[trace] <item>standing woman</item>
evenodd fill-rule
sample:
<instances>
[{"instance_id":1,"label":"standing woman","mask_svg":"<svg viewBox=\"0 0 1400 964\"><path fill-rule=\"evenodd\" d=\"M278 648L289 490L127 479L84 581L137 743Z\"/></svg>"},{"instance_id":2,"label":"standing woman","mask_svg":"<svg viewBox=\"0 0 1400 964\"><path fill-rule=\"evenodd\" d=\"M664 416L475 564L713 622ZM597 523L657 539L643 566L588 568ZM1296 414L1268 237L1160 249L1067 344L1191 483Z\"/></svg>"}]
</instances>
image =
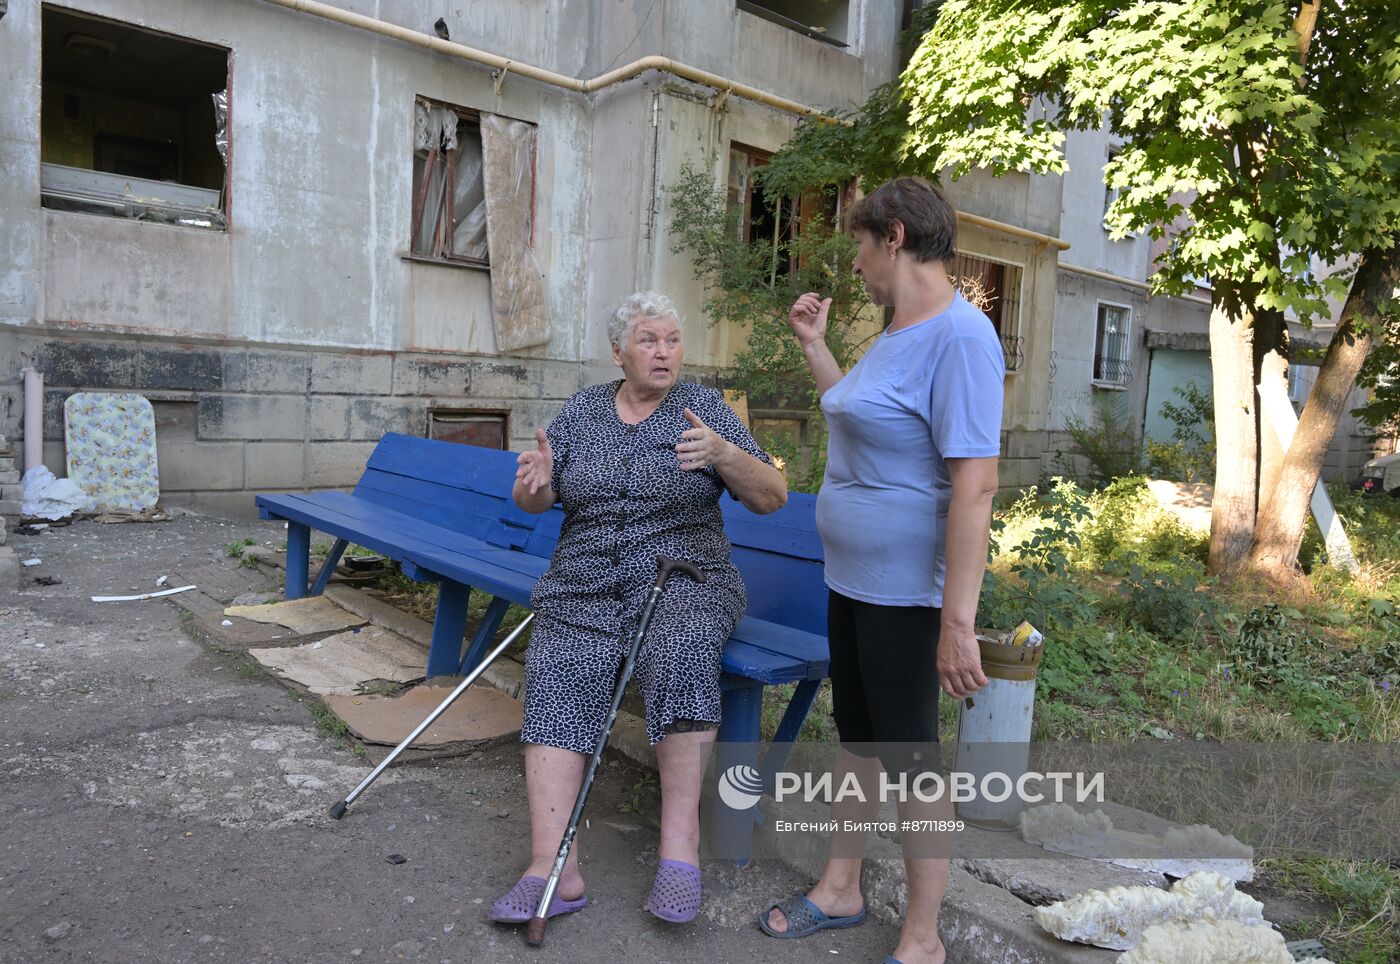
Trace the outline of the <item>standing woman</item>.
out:
<instances>
[{"instance_id":1,"label":"standing woman","mask_svg":"<svg viewBox=\"0 0 1400 964\"><path fill-rule=\"evenodd\" d=\"M852 208L851 227L858 244L854 267L875 303L894 307L891 323L849 373L843 373L823 340L831 301L811 292L798 297L788 318L816 380L829 430L828 464L816 511L825 552L833 713L841 741L836 766L874 788L882 764L892 774L936 767L939 688L958 700L987 685L973 628L988 546L992 501L996 491L1004 373L1002 348L989 318L955 291L946 270L956 251L956 212L933 184L903 176L881 186ZM854 926L866 916L859 878L867 837L863 834L834 833L824 874L811 891L774 905L758 919L763 931L777 938L799 938L827 928ZM950 869L946 848L934 858L926 836L903 834L909 900L900 941L889 964L939 964L946 959L936 923ZM953 819L951 801L929 805L900 801L901 819ZM875 809L847 800L833 806L833 818L875 820L879 794L867 793Z\"/></svg>"}]
</instances>

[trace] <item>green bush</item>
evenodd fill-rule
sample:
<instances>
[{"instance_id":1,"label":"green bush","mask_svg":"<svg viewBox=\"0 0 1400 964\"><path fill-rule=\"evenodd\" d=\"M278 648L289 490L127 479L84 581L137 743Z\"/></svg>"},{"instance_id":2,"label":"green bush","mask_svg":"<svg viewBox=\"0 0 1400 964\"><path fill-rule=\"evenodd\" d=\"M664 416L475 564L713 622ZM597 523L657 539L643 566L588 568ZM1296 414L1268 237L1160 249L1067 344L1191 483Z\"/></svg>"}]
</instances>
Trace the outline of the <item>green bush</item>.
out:
<instances>
[{"instance_id":1,"label":"green bush","mask_svg":"<svg viewBox=\"0 0 1400 964\"><path fill-rule=\"evenodd\" d=\"M1309 655L1321 647L1305 630L1294 629L1290 624L1290 615L1297 611L1286 611L1273 603L1250 610L1245 615L1239 630L1229 646L1229 652L1240 667L1257 681L1270 686L1290 677L1302 677L1310 670Z\"/></svg>"},{"instance_id":2,"label":"green bush","mask_svg":"<svg viewBox=\"0 0 1400 964\"><path fill-rule=\"evenodd\" d=\"M1057 462L1063 472L1074 477L1079 474L1075 460L1080 458L1087 469L1087 480L1096 485L1104 485L1114 479L1140 473L1145 461L1144 448L1133 427L1132 418L1127 405L1116 393L1096 392L1090 402L1091 414L1087 419L1075 412L1065 416L1065 430L1072 442L1071 451L1058 453Z\"/></svg>"},{"instance_id":3,"label":"green bush","mask_svg":"<svg viewBox=\"0 0 1400 964\"><path fill-rule=\"evenodd\" d=\"M1177 641L1193 636L1216 615L1211 597L1199 591L1204 579L1204 565L1195 560L1182 560L1172 563L1145 559L1132 551L1110 565L1108 571L1119 578L1119 596L1116 608L1128 622L1164 640Z\"/></svg>"}]
</instances>

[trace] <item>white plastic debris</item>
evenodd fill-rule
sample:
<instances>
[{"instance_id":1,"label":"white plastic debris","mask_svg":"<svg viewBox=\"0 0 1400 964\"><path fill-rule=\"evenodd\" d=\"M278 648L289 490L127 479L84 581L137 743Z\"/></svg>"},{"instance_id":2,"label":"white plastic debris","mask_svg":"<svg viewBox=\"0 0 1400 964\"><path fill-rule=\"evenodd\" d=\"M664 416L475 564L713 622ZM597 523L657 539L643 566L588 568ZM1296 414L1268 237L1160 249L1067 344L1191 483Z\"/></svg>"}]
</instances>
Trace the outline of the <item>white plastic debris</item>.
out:
<instances>
[{"instance_id":1,"label":"white plastic debris","mask_svg":"<svg viewBox=\"0 0 1400 964\"><path fill-rule=\"evenodd\" d=\"M1251 926L1232 919L1155 925L1146 929L1139 944L1118 958L1118 964L1193 964L1198 961L1213 964L1293 964L1294 959L1280 933L1267 926Z\"/></svg>"},{"instance_id":2,"label":"white plastic debris","mask_svg":"<svg viewBox=\"0 0 1400 964\"><path fill-rule=\"evenodd\" d=\"M195 589L195 584L182 587L168 589L161 591L142 594L121 596L90 596L92 602L99 603L129 601L138 601L171 595Z\"/></svg>"},{"instance_id":3,"label":"white plastic debris","mask_svg":"<svg viewBox=\"0 0 1400 964\"><path fill-rule=\"evenodd\" d=\"M168 580L168 576L163 575L155 581L155 586L158 588L165 586Z\"/></svg>"},{"instance_id":4,"label":"white plastic debris","mask_svg":"<svg viewBox=\"0 0 1400 964\"><path fill-rule=\"evenodd\" d=\"M234 625L232 621L228 619L223 619L221 625L226 627Z\"/></svg>"},{"instance_id":5,"label":"white plastic debris","mask_svg":"<svg viewBox=\"0 0 1400 964\"><path fill-rule=\"evenodd\" d=\"M1083 814L1064 803L1051 803L1021 811L1020 826L1022 838L1049 851L1105 861L1120 866L1151 871L1182 879L1200 871L1216 872L1236 882L1248 882L1254 877L1253 852L1251 847L1204 824L1168 828L1163 835L1136 833L1115 828L1110 818L1101 810Z\"/></svg>"},{"instance_id":6,"label":"white plastic debris","mask_svg":"<svg viewBox=\"0 0 1400 964\"><path fill-rule=\"evenodd\" d=\"M24 516L54 520L60 520L85 509L88 503L88 498L78 485L70 480L56 478L48 468L42 465L36 465L24 473L21 482L22 486L21 511Z\"/></svg>"},{"instance_id":7,"label":"white plastic debris","mask_svg":"<svg viewBox=\"0 0 1400 964\"><path fill-rule=\"evenodd\" d=\"M34 567L42 564L42 560L38 558L32 558L23 561L22 565L25 567Z\"/></svg>"},{"instance_id":8,"label":"white plastic debris","mask_svg":"<svg viewBox=\"0 0 1400 964\"><path fill-rule=\"evenodd\" d=\"M1169 891L1150 886L1115 887L1104 890L1091 890L1066 900L1034 909L1034 917L1041 927L1057 938L1119 950L1127 950L1136 947L1147 929L1157 924L1218 920L1234 920L1249 926L1267 926L1262 903L1236 890L1231 880L1213 872L1199 872L1175 883Z\"/></svg>"}]
</instances>

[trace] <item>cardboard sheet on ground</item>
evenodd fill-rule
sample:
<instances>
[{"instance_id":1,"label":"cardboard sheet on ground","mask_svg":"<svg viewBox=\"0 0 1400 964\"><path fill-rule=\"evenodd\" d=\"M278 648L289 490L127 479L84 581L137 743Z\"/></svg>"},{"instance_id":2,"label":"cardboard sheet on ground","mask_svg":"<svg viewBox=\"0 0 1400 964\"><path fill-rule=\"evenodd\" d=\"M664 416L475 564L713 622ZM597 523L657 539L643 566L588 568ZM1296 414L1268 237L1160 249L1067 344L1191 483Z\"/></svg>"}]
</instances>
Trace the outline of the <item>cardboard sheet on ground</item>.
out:
<instances>
[{"instance_id":1,"label":"cardboard sheet on ground","mask_svg":"<svg viewBox=\"0 0 1400 964\"><path fill-rule=\"evenodd\" d=\"M341 630L365 624L365 620L341 608L324 596L313 596L256 606L232 606L223 610L226 616L243 618L259 622L282 625L299 635Z\"/></svg>"},{"instance_id":2,"label":"cardboard sheet on ground","mask_svg":"<svg viewBox=\"0 0 1400 964\"><path fill-rule=\"evenodd\" d=\"M361 683L373 680L408 682L422 677L424 660L423 649L412 641L377 627L370 627L362 630L340 633L320 641L292 647L250 648L248 653L263 665L318 694L354 694Z\"/></svg>"},{"instance_id":3,"label":"cardboard sheet on ground","mask_svg":"<svg viewBox=\"0 0 1400 964\"><path fill-rule=\"evenodd\" d=\"M325 703L343 721L357 738L366 743L396 745L452 692L452 686L416 686L399 697L327 695ZM451 744L480 742L500 738L520 731L523 715L522 704L497 690L478 684L470 688L413 744L414 748L438 747Z\"/></svg>"}]
</instances>

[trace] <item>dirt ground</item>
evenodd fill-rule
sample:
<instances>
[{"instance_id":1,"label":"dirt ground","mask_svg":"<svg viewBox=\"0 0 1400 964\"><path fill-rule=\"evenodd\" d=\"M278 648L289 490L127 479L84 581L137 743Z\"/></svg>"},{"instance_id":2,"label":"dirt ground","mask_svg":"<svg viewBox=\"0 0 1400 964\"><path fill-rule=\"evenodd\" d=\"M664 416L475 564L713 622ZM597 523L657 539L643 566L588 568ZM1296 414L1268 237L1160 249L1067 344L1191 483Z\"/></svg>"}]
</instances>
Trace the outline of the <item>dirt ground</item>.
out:
<instances>
[{"instance_id":1,"label":"dirt ground","mask_svg":"<svg viewBox=\"0 0 1400 964\"><path fill-rule=\"evenodd\" d=\"M694 923L676 928L657 921L642 909L655 867L655 793L644 794L641 814L621 811L641 773L610 757L590 803L590 829L579 838L592 907L552 922L543 948L528 948L520 931L485 921L488 904L515 880L528 853L519 746L511 741L471 756L411 763L391 770L337 823L325 811L369 771L369 763L333 738L320 736L304 698L248 668L246 658L191 637L194 622L168 600L96 604L88 596L150 591L160 574L202 572L219 582L221 593L275 589L266 576L226 559L222 546L242 536L280 544L281 527L180 516L165 523L105 525L87 521L10 541L23 558L38 557L19 593L0 591L0 923L0 961L714 961L881 960L896 944L896 930L879 922L789 943L766 938L752 922L760 908L807 883L779 863L706 866L704 910ZM58 585L39 585L35 577L57 577Z\"/></svg>"}]
</instances>

